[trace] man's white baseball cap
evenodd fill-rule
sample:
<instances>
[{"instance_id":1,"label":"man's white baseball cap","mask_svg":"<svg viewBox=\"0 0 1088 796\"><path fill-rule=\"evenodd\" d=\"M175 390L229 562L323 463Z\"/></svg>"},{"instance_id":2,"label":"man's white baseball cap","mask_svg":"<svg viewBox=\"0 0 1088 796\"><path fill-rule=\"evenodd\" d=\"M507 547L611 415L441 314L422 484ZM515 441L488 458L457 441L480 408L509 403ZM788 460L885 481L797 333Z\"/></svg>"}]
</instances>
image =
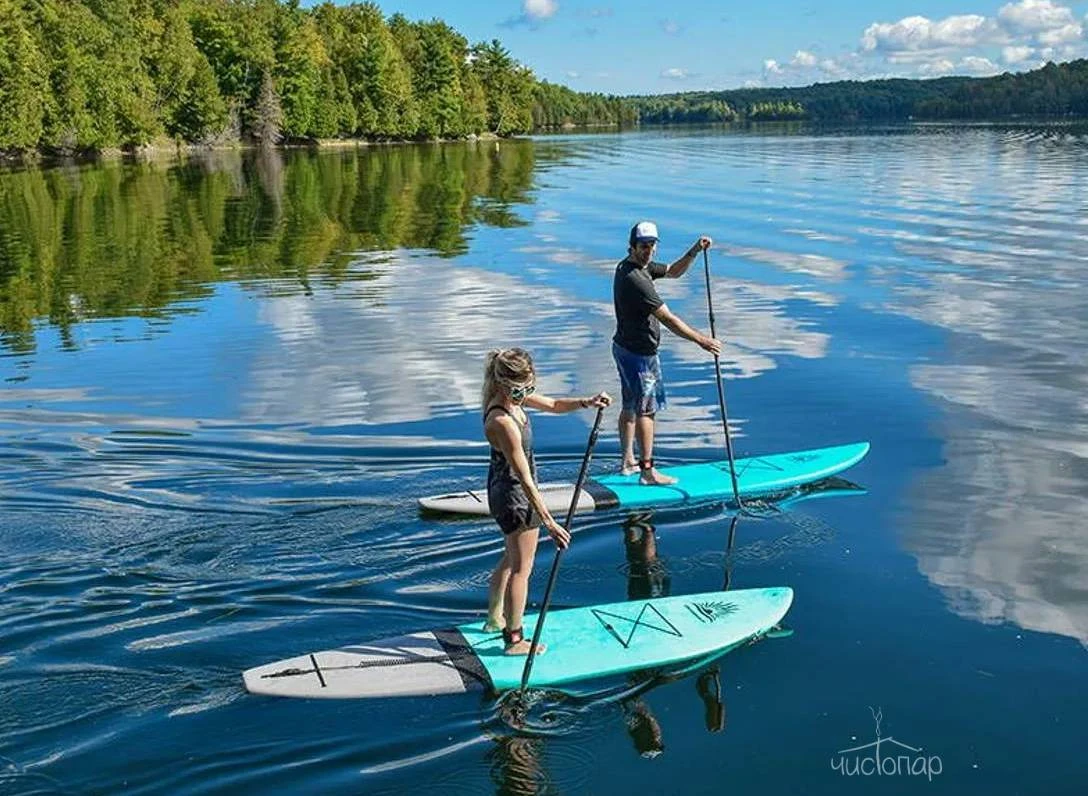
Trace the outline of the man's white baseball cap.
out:
<instances>
[{"instance_id":1,"label":"man's white baseball cap","mask_svg":"<svg viewBox=\"0 0 1088 796\"><path fill-rule=\"evenodd\" d=\"M659 240L658 229L655 223L651 221L640 221L632 228L630 237L632 243L651 240L655 242Z\"/></svg>"}]
</instances>

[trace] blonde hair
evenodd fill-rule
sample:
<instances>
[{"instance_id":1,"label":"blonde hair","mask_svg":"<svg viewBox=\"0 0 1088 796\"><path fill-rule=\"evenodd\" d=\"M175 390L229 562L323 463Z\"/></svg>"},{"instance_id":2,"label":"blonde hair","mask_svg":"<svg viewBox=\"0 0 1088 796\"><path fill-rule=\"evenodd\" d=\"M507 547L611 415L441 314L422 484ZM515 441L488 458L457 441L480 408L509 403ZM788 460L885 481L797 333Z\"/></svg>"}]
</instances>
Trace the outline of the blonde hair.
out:
<instances>
[{"instance_id":1,"label":"blonde hair","mask_svg":"<svg viewBox=\"0 0 1088 796\"><path fill-rule=\"evenodd\" d=\"M523 349L515 347L507 349L492 349L486 355L483 386L481 393L482 406L484 410L491 406L503 388L511 388L526 385L535 379L536 374L531 355Z\"/></svg>"}]
</instances>

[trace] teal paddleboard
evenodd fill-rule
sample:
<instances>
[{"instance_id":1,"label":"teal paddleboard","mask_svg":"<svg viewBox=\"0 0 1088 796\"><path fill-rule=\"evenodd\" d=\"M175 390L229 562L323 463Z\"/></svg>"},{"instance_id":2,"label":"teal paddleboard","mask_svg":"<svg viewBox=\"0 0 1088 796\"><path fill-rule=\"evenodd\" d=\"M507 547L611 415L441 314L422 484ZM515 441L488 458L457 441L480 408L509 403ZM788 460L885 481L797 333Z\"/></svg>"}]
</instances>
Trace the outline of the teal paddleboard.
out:
<instances>
[{"instance_id":1,"label":"teal paddleboard","mask_svg":"<svg viewBox=\"0 0 1088 796\"><path fill-rule=\"evenodd\" d=\"M550 687L639 670L667 667L708 658L767 633L784 617L792 602L793 590L786 587L700 593L551 611L547 615L541 639L547 650L534 658L529 686ZM504 654L501 634L484 632L479 622L448 629L425 632L294 657L244 671L243 682L250 693L299 697L354 698L432 695L482 689L501 691L519 688L526 658ZM524 616L524 634L531 639L537 615Z\"/></svg>"},{"instance_id":2,"label":"teal paddleboard","mask_svg":"<svg viewBox=\"0 0 1088 796\"><path fill-rule=\"evenodd\" d=\"M587 479L579 498L577 512L584 512L617 508L632 509L672 506L688 502L732 499L733 493L728 461L711 462L661 467L660 472L679 478L677 484L665 486L641 484L638 475L607 474ZM832 476L852 466L865 457L871 447L867 442L762 456L735 459L738 488L742 499L781 492ZM436 512L486 516L490 514L486 488L421 498L418 503L422 509ZM574 483L542 483L539 488L549 510L557 517L566 512L574 495Z\"/></svg>"}]
</instances>

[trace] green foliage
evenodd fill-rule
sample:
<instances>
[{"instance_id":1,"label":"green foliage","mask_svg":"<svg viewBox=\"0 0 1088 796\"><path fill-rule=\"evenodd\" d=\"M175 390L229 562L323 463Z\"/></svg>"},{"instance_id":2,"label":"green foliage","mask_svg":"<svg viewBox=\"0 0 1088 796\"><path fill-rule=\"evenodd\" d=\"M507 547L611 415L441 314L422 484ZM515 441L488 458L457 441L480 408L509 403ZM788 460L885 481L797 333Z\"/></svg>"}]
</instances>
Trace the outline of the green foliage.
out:
<instances>
[{"instance_id":1,"label":"green foliage","mask_svg":"<svg viewBox=\"0 0 1088 796\"><path fill-rule=\"evenodd\" d=\"M271 146L277 144L282 140L284 127L284 112L271 75L266 72L262 79L261 86L256 103L250 115L250 129L255 140L264 147Z\"/></svg>"},{"instance_id":2,"label":"green foliage","mask_svg":"<svg viewBox=\"0 0 1088 796\"><path fill-rule=\"evenodd\" d=\"M704 94L694 95L668 95L633 99L628 102L635 108L637 119L644 123L666 124L675 123L704 123L734 121L737 117L737 113L727 101Z\"/></svg>"},{"instance_id":3,"label":"green foliage","mask_svg":"<svg viewBox=\"0 0 1088 796\"><path fill-rule=\"evenodd\" d=\"M795 120L805 118L806 112L801 103L790 101L780 101L776 102L756 102L748 108L747 115L748 120Z\"/></svg>"},{"instance_id":4,"label":"green foliage","mask_svg":"<svg viewBox=\"0 0 1088 796\"><path fill-rule=\"evenodd\" d=\"M48 83L44 76L48 68L46 60L28 29L29 18L14 0L0 0L0 150L29 150L37 147L43 133L46 102L49 96Z\"/></svg>"},{"instance_id":5,"label":"green foliage","mask_svg":"<svg viewBox=\"0 0 1088 796\"><path fill-rule=\"evenodd\" d=\"M386 19L375 3L323 4L307 9L294 0L0 0L0 150L34 149L87 150L142 145L164 133L180 141L199 144L228 141L239 136L258 144L358 136L376 140L455 138L490 133L507 136L547 127L632 122L636 113L618 98L578 93L537 81L497 40L473 45L441 20L414 22L399 14Z\"/></svg>"},{"instance_id":6,"label":"green foliage","mask_svg":"<svg viewBox=\"0 0 1088 796\"><path fill-rule=\"evenodd\" d=\"M483 134L509 136L544 129L640 123L688 123L809 119L819 121L961 119L1088 114L1088 60L1049 65L1033 72L982 79L953 77L931 80L842 81L799 88L751 89L623 98L583 92L539 80L497 40L473 44L440 20L414 22L399 13L387 18L375 3L323 4L307 9L294 0L0 0L0 150L56 149L68 151L140 146L164 133L186 143L214 143L240 137L256 143L358 137L374 140L447 139Z\"/></svg>"},{"instance_id":7,"label":"green foliage","mask_svg":"<svg viewBox=\"0 0 1088 796\"><path fill-rule=\"evenodd\" d=\"M1037 70L1015 75L1007 73L989 78L951 77L926 80L891 79L867 81L843 81L798 88L746 89L626 98L644 122L707 121L697 110L718 101L737 110L736 118L759 119L807 119L836 122L938 119L959 120L1007 118L1011 116L1030 116L1034 117L1088 115L1088 60L1078 60L1059 65L1051 63Z\"/></svg>"},{"instance_id":8,"label":"green foliage","mask_svg":"<svg viewBox=\"0 0 1088 796\"><path fill-rule=\"evenodd\" d=\"M338 115L334 109L323 109L335 93L330 72L331 63L313 18L304 17L297 24L284 28L276 54L274 71L276 87L283 110L282 132L288 138L308 138L320 135L334 135L336 130L329 130L329 122ZM319 118L322 130L318 132Z\"/></svg>"}]
</instances>

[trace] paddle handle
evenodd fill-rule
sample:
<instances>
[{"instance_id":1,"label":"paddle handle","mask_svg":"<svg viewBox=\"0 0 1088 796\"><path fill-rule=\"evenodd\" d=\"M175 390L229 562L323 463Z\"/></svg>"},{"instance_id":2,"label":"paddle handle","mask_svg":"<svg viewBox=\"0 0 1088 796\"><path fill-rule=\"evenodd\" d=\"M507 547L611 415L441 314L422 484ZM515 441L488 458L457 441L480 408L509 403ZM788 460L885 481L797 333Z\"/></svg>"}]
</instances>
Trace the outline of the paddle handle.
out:
<instances>
[{"instance_id":1,"label":"paddle handle","mask_svg":"<svg viewBox=\"0 0 1088 796\"><path fill-rule=\"evenodd\" d=\"M549 606L554 585L556 581L562 549L557 549L551 568L539 615L536 623L530 648L523 671L520 686L522 693L526 689L530 675L538 643L541 637L545 619ZM605 408L601 406L598 410L591 430L572 498L563 527L569 531L575 514L599 432Z\"/></svg>"},{"instance_id":2,"label":"paddle handle","mask_svg":"<svg viewBox=\"0 0 1088 796\"><path fill-rule=\"evenodd\" d=\"M743 508L740 498L734 458L733 448L728 423L728 417L719 355L714 354L714 362L718 397L729 465L729 470L735 502L739 508ZM708 251L704 247L703 252L707 302L711 336L716 338L715 319L712 300Z\"/></svg>"}]
</instances>

